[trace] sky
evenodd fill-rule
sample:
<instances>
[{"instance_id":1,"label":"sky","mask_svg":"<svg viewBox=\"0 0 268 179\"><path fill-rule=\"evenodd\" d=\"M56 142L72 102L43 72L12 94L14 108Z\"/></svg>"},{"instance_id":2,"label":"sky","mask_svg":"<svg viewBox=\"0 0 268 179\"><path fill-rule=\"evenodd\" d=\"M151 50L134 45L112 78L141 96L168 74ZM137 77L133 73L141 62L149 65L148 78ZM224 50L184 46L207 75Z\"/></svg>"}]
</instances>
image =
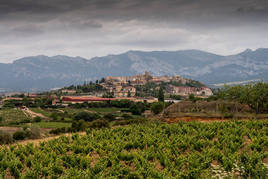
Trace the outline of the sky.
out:
<instances>
[{"instance_id":1,"label":"sky","mask_svg":"<svg viewBox=\"0 0 268 179\"><path fill-rule=\"evenodd\" d=\"M57 55L80 56L88 59L97 56L104 56L110 54L117 54L132 50L154 51L157 50L176 50L195 49L202 50L223 55L229 55L241 52L248 48L253 49L268 47L268 39L267 35L268 23L268 0L0 0L0 62L5 63L9 63L15 60L26 56L45 55L52 56Z\"/></svg>"}]
</instances>

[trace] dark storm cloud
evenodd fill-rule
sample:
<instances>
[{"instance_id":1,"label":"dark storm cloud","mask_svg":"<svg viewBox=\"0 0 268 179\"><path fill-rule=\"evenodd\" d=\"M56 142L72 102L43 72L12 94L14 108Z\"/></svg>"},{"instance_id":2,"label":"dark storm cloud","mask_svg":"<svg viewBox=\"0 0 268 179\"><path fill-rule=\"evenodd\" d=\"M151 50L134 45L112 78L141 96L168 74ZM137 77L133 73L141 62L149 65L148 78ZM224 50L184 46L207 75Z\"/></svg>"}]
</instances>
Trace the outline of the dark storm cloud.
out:
<instances>
[{"instance_id":1,"label":"dark storm cloud","mask_svg":"<svg viewBox=\"0 0 268 179\"><path fill-rule=\"evenodd\" d=\"M268 46L268 41L260 36L266 34L265 29L268 28L268 0L0 0L0 50L0 58L6 58L11 59L15 56L23 56L39 54L39 53L56 55L59 54L76 55L88 57L110 53L118 53L129 49L152 50L196 48L206 50L223 53L237 51L244 48L257 47L263 44ZM16 51L16 55L10 57L13 51Z\"/></svg>"},{"instance_id":2,"label":"dark storm cloud","mask_svg":"<svg viewBox=\"0 0 268 179\"><path fill-rule=\"evenodd\" d=\"M111 19L116 18L122 19L149 18L171 19L175 20L177 18L188 18L193 16L198 19L201 17L215 16L214 17L234 15L239 12L260 14L260 15L267 14L268 6L268 1L264 0L212 0L47 0L43 1L39 0L1 0L0 7L0 13L4 15L20 13L37 15L44 14L50 14L57 15L72 11L76 12L79 11L84 12L89 16L84 16L90 18L90 16L97 18ZM52 20L56 16L51 16ZM202 16L195 16L200 15Z\"/></svg>"},{"instance_id":3,"label":"dark storm cloud","mask_svg":"<svg viewBox=\"0 0 268 179\"><path fill-rule=\"evenodd\" d=\"M239 14L244 15L250 16L258 18L267 18L268 16L268 3L263 3L262 5L254 4L249 4L248 6L240 7L238 8L236 12Z\"/></svg>"},{"instance_id":4,"label":"dark storm cloud","mask_svg":"<svg viewBox=\"0 0 268 179\"><path fill-rule=\"evenodd\" d=\"M51 23L46 26L54 26L53 23L60 24L64 22L64 26L72 26L75 28L101 28L103 22L118 21L124 21L137 20L152 23L169 22L171 26L178 26L190 27L194 26L214 28L219 28L227 25L247 24L249 21L255 23L267 21L268 15L268 1L264 0L190 0L44 0L1 0L0 7L0 20L17 21L23 22L44 23L55 21Z\"/></svg>"},{"instance_id":5,"label":"dark storm cloud","mask_svg":"<svg viewBox=\"0 0 268 179\"><path fill-rule=\"evenodd\" d=\"M26 0L1 0L0 7L0 13L4 15L7 15L11 13L19 13L23 12L34 13L40 14L38 13L53 13L57 12L62 11L59 5L57 4L48 3L44 3L45 1Z\"/></svg>"}]
</instances>

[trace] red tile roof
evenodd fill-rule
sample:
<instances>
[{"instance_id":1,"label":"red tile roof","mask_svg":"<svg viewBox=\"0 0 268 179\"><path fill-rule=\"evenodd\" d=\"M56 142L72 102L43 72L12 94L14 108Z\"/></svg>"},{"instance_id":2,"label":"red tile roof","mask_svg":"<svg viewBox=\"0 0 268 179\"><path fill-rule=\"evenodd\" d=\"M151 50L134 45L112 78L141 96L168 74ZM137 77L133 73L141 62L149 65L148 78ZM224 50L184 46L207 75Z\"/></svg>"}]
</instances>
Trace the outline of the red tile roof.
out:
<instances>
[{"instance_id":1,"label":"red tile roof","mask_svg":"<svg viewBox=\"0 0 268 179\"><path fill-rule=\"evenodd\" d=\"M88 97L64 97L63 96L62 101L73 102L82 102L97 101L106 101L117 100L114 98L104 98Z\"/></svg>"}]
</instances>

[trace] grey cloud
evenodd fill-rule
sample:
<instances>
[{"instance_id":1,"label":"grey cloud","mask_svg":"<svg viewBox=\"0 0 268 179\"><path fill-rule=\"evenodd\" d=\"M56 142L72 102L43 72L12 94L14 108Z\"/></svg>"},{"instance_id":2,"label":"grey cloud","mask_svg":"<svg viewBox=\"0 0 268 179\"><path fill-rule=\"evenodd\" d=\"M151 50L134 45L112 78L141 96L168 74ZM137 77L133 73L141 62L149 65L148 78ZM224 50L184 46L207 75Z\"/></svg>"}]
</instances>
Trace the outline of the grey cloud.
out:
<instances>
[{"instance_id":1,"label":"grey cloud","mask_svg":"<svg viewBox=\"0 0 268 179\"><path fill-rule=\"evenodd\" d=\"M165 47L165 48L169 47L173 47L174 45L178 45L183 43L183 41L179 42L181 41L175 41L177 42L164 40L163 39L159 40L155 40L151 39L152 40L147 39L149 40L138 40L124 41L121 43L120 44L130 47L142 47L149 48L147 47L154 48L161 48Z\"/></svg>"},{"instance_id":2,"label":"grey cloud","mask_svg":"<svg viewBox=\"0 0 268 179\"><path fill-rule=\"evenodd\" d=\"M268 4L265 4L261 6L257 6L256 4L251 4L251 5L243 7L239 7L236 11L238 14L245 15L256 16L260 18L267 18L268 14Z\"/></svg>"},{"instance_id":3,"label":"grey cloud","mask_svg":"<svg viewBox=\"0 0 268 179\"><path fill-rule=\"evenodd\" d=\"M56 12L61 10L60 6L57 4L45 3L46 1L25 0L22 1L12 0L2 0L0 6L0 10L1 14L17 13L21 12L40 13L51 13Z\"/></svg>"},{"instance_id":4,"label":"grey cloud","mask_svg":"<svg viewBox=\"0 0 268 179\"><path fill-rule=\"evenodd\" d=\"M33 24L25 24L27 25L23 25L17 26L12 29L11 28L11 32L19 35L35 35L40 34L44 32L41 27L38 26Z\"/></svg>"},{"instance_id":5,"label":"grey cloud","mask_svg":"<svg viewBox=\"0 0 268 179\"><path fill-rule=\"evenodd\" d=\"M90 21L82 21L78 22L78 27L81 28L102 28L102 24L95 21L88 20Z\"/></svg>"},{"instance_id":6,"label":"grey cloud","mask_svg":"<svg viewBox=\"0 0 268 179\"><path fill-rule=\"evenodd\" d=\"M161 50L194 48L212 51L218 53L224 53L238 51L244 48L253 48L261 46L268 46L268 41L264 38L266 34L265 30L268 28L268 0L1 0L0 5L0 46L1 50L0 59L6 57L12 60L13 56L7 57L10 52L14 52L14 56L24 56L40 54L56 55L60 54L84 56L88 58L96 55L100 56L110 53L118 53L126 50L137 49Z\"/></svg>"},{"instance_id":7,"label":"grey cloud","mask_svg":"<svg viewBox=\"0 0 268 179\"><path fill-rule=\"evenodd\" d=\"M201 15L208 16L211 12L215 16L227 15L231 12L235 13L238 10L253 9L249 7L258 8L268 6L268 2L264 0L227 0L223 1L219 0L145 0L75 0L48 0L44 1L38 0L25 0L21 1L15 0L1 0L0 11L2 14L27 12L33 14L60 14L72 11L87 11L90 16L98 17L110 19L114 17L117 18L166 18L174 17L174 19L184 15L194 16L195 15Z\"/></svg>"},{"instance_id":8,"label":"grey cloud","mask_svg":"<svg viewBox=\"0 0 268 179\"><path fill-rule=\"evenodd\" d=\"M93 19L82 18L78 16L72 16L70 17L61 17L57 19L58 22L63 23L65 27L71 28L82 29L87 29L91 28L95 29L96 28L102 28L102 26L101 22L98 21Z\"/></svg>"}]
</instances>

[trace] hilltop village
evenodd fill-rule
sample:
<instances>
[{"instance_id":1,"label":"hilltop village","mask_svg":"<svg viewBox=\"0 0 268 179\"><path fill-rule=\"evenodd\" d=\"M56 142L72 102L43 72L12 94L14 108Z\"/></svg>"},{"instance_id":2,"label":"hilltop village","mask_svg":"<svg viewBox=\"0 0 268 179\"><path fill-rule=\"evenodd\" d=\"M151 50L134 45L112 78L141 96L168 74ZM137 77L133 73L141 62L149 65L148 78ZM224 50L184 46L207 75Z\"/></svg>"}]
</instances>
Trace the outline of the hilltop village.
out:
<instances>
[{"instance_id":1,"label":"hilltop village","mask_svg":"<svg viewBox=\"0 0 268 179\"><path fill-rule=\"evenodd\" d=\"M127 77L126 76L120 77L116 77L110 76L104 79L104 81L100 84L103 88L108 90L109 92L114 94L114 96L119 97L131 97L138 96L139 91L140 87L148 85L155 86L158 91L161 85L164 89L166 95L176 95L187 96L191 94L198 96L209 96L213 95L212 91L207 87L203 84L197 81L192 80L183 78L177 75L175 76L151 76L148 72L144 72L146 73L142 75L138 75ZM152 90L154 89L149 89Z\"/></svg>"},{"instance_id":2,"label":"hilltop village","mask_svg":"<svg viewBox=\"0 0 268 179\"><path fill-rule=\"evenodd\" d=\"M61 105L70 103L74 104L77 103L92 102L105 101L120 100L125 99L136 102L146 102L151 103L159 101L157 97L161 87L163 90L166 101L170 101L175 102L182 98L186 98L191 94L197 97L206 98L213 95L211 89L207 87L203 84L197 81L189 79L186 79L177 75L175 76L153 76L148 72L144 72L146 73L132 76L123 76L121 77L109 76L93 83L93 82L83 84L83 85L74 86L74 85L57 90L49 92L49 98L46 94L42 96L46 96L48 100L52 100L52 105ZM3 97L2 103L8 100L14 100L19 101L24 99L19 96L28 96L30 100L34 101L35 97L40 96L40 94L10 93Z\"/></svg>"},{"instance_id":3,"label":"hilltop village","mask_svg":"<svg viewBox=\"0 0 268 179\"><path fill-rule=\"evenodd\" d=\"M137 102L157 102L158 93L161 87L163 90L166 101L170 101L175 102L182 98L188 98L189 95L193 95L197 97L206 98L213 95L211 89L207 87L203 84L197 81L189 79L186 79L177 75L175 76L153 76L148 72L143 73L145 74L140 74L132 76L123 76L119 77L113 76L109 76L100 80L96 80L96 82L84 83L84 85L72 86L66 87L60 90L61 96L62 94L61 100L66 103L70 102L73 103L81 103L86 101L88 102L94 99L95 101L112 100L120 100L125 99Z\"/></svg>"}]
</instances>

